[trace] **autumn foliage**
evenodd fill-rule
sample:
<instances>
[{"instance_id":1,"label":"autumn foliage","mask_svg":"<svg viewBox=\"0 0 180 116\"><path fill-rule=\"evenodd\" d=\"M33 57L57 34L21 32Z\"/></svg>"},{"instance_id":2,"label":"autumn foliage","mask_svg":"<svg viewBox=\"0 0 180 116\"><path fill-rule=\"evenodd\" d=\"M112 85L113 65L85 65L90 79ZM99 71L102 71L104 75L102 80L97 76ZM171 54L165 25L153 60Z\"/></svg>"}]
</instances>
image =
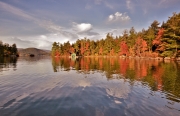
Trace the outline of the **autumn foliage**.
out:
<instances>
[{"instance_id":1,"label":"autumn foliage","mask_svg":"<svg viewBox=\"0 0 180 116\"><path fill-rule=\"evenodd\" d=\"M124 55L127 56L128 54L128 47L125 41L121 41L123 42L120 42L120 48L121 52L120 50L120 55Z\"/></svg>"},{"instance_id":2,"label":"autumn foliage","mask_svg":"<svg viewBox=\"0 0 180 116\"><path fill-rule=\"evenodd\" d=\"M55 56L67 56L71 54L72 53L76 53L76 55L81 56L125 56L130 57L128 56L149 57L156 57L160 56L165 57L179 57L180 55L180 30L179 32L180 24L180 13L178 14L174 13L172 17L170 17L166 23L163 22L161 26L159 26L159 22L155 20L146 31L144 28L142 31L136 32L134 28L132 27L129 31L126 29L121 36L113 36L113 34L109 33L106 36L106 37L100 40L91 40L86 38L79 40L79 39L74 43L70 44L69 41L64 43L58 43L54 42L53 44L52 51L52 55Z\"/></svg>"}]
</instances>

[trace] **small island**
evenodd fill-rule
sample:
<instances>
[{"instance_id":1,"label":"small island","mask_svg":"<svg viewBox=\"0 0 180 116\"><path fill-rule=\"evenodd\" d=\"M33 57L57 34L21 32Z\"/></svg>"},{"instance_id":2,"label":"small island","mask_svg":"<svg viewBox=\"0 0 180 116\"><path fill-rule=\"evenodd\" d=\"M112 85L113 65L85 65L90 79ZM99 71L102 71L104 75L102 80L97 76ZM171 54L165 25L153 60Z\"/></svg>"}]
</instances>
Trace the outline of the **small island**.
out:
<instances>
[{"instance_id":1,"label":"small island","mask_svg":"<svg viewBox=\"0 0 180 116\"><path fill-rule=\"evenodd\" d=\"M7 57L11 56L14 57L18 57L19 55L18 56L18 51L15 43L11 45L7 43L2 43L4 42L0 41L0 56L3 57Z\"/></svg>"}]
</instances>

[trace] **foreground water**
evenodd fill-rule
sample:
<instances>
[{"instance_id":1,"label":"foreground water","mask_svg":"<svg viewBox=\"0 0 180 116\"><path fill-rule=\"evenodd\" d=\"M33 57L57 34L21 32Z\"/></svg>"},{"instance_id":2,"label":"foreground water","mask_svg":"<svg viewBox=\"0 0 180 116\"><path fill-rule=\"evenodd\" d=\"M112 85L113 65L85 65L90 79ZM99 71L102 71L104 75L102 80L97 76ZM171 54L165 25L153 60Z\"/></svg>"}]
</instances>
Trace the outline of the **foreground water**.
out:
<instances>
[{"instance_id":1,"label":"foreground water","mask_svg":"<svg viewBox=\"0 0 180 116\"><path fill-rule=\"evenodd\" d=\"M176 62L163 62L152 60L126 59L114 58L85 58L73 60L66 58L41 58L37 57L31 58L26 58L12 59L8 58L4 59L0 59L0 116L75 116L121 116L125 115L130 116L180 116L180 63Z\"/></svg>"}]
</instances>

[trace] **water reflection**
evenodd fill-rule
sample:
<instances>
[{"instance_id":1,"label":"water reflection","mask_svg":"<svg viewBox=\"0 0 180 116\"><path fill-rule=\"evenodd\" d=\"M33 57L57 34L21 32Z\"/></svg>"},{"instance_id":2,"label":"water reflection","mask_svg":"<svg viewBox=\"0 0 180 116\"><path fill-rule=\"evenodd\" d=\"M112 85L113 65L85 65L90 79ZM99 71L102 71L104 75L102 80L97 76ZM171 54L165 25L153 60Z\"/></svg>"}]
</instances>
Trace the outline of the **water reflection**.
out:
<instances>
[{"instance_id":1,"label":"water reflection","mask_svg":"<svg viewBox=\"0 0 180 116\"><path fill-rule=\"evenodd\" d=\"M167 62L154 60L138 59L130 59L114 58L104 57L106 58L90 57L85 57L74 60L64 57L56 57L52 59L52 63L54 72L65 71L75 70L79 73L83 73L86 74L92 72L99 72L105 75L106 75L107 79L114 79L114 78L118 79L122 79L122 78L130 80L130 83L133 85L134 82L137 81L141 82L142 84L146 86L146 85L150 87L152 91L160 91L169 94L166 94L167 99L178 102L180 102L180 65L176 62L171 61Z\"/></svg>"},{"instance_id":2,"label":"water reflection","mask_svg":"<svg viewBox=\"0 0 180 116\"><path fill-rule=\"evenodd\" d=\"M17 60L29 62L31 63L35 63L40 61L40 62L45 59L50 59L50 56L36 56L32 57L19 57L19 59Z\"/></svg>"},{"instance_id":3,"label":"water reflection","mask_svg":"<svg viewBox=\"0 0 180 116\"><path fill-rule=\"evenodd\" d=\"M127 59L111 58L84 58L73 60L66 58L56 58L52 59L44 57L39 58L37 57L32 58L28 57L19 57L17 63L16 71L7 71L0 75L0 115L5 116L54 116L63 115L70 116L74 115L87 116L119 116L123 115L132 116L163 116L178 116L180 111L179 94L179 64L175 62L161 62L150 60Z\"/></svg>"},{"instance_id":4,"label":"water reflection","mask_svg":"<svg viewBox=\"0 0 180 116\"><path fill-rule=\"evenodd\" d=\"M6 71L10 69L16 70L16 66L18 65L16 65L17 61L17 58L15 57L0 57L0 72Z\"/></svg>"}]
</instances>

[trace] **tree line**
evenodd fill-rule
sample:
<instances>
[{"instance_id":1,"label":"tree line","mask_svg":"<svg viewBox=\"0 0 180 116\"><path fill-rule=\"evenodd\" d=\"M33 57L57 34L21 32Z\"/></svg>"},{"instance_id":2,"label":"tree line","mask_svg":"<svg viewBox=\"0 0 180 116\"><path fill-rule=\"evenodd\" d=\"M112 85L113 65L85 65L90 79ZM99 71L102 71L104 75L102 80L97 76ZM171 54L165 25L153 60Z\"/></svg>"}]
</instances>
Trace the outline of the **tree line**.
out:
<instances>
[{"instance_id":1,"label":"tree line","mask_svg":"<svg viewBox=\"0 0 180 116\"><path fill-rule=\"evenodd\" d=\"M5 56L16 55L17 57L18 51L15 43L11 45L7 44L9 43L3 43L1 40L0 43L0 56Z\"/></svg>"},{"instance_id":2,"label":"tree line","mask_svg":"<svg viewBox=\"0 0 180 116\"><path fill-rule=\"evenodd\" d=\"M74 43L72 44L68 41L64 43L60 43L54 42L52 45L52 56L68 56L72 53L75 53L80 56L105 56L103 55L110 56L129 56L150 57L175 57L180 57L180 13L172 13L174 14L170 17L169 17L167 21L161 24L156 20L152 22L148 29L142 29L142 30L138 32L132 26L132 28L128 30L126 29L121 36L118 36L114 37L113 34L109 33L106 36L106 38L99 40L91 40L87 38L86 38L79 40L79 39Z\"/></svg>"}]
</instances>

